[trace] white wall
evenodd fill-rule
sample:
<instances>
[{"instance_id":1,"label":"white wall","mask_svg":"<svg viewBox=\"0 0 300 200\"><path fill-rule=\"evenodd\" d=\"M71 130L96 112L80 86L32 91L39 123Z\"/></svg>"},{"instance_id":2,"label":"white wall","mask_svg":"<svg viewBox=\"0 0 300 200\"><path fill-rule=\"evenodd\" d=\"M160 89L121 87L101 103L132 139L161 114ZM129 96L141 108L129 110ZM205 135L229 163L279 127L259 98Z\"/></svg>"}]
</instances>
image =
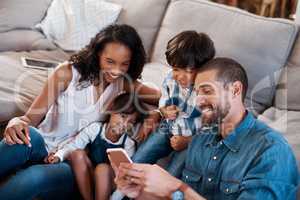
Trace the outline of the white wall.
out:
<instances>
[{"instance_id":1,"label":"white wall","mask_svg":"<svg viewBox=\"0 0 300 200\"><path fill-rule=\"evenodd\" d=\"M297 8L296 13L296 23L299 24L300 24L300 1L298 0Z\"/></svg>"}]
</instances>

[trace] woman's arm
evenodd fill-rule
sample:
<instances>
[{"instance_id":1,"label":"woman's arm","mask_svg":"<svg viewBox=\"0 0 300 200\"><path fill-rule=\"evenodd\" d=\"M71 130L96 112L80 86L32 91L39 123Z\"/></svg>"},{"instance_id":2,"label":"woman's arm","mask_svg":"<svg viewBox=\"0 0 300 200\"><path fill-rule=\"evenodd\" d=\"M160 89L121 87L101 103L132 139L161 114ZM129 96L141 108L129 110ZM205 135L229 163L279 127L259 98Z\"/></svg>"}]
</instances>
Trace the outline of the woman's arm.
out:
<instances>
[{"instance_id":1,"label":"woman's arm","mask_svg":"<svg viewBox=\"0 0 300 200\"><path fill-rule=\"evenodd\" d=\"M48 79L40 94L37 96L24 116L26 116L30 121L30 125L35 126L37 126L40 122L47 112L49 108L55 101L58 97L60 93L64 91L68 86L72 78L72 69L70 64L68 63L62 63L64 64L60 65Z\"/></svg>"},{"instance_id":2,"label":"woman's arm","mask_svg":"<svg viewBox=\"0 0 300 200\"><path fill-rule=\"evenodd\" d=\"M54 102L57 98L59 94L67 88L72 78L72 72L71 65L67 63L63 63L56 69L48 79L40 94L37 96L26 113L22 116L11 119L8 124L5 130L4 134L5 140L7 144L17 144L15 143L21 144L26 143L24 144L29 144L29 125L36 126L38 125L47 112L49 108Z\"/></svg>"},{"instance_id":3,"label":"woman's arm","mask_svg":"<svg viewBox=\"0 0 300 200\"><path fill-rule=\"evenodd\" d=\"M158 105L159 100L161 96L161 92L159 89L159 88L144 84L139 80L137 80L131 83L130 85L126 80L125 85L125 91L130 92L134 91L138 94L140 99L146 103L148 103L154 105Z\"/></svg>"}]
</instances>

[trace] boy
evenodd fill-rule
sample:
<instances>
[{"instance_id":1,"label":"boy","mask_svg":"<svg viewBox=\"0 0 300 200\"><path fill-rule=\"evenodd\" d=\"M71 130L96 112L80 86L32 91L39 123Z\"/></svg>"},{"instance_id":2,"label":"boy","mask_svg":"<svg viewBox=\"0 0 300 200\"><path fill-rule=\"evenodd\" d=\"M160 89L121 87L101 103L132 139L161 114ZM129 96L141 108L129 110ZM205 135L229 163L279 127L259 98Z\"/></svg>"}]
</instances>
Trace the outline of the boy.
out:
<instances>
[{"instance_id":1,"label":"boy","mask_svg":"<svg viewBox=\"0 0 300 200\"><path fill-rule=\"evenodd\" d=\"M215 56L215 50L213 42L206 34L193 31L185 31L180 33L170 40L167 45L167 49L165 54L168 64L172 67L172 71L168 74L163 83L162 96L159 103L159 108L151 113L153 121L153 123L160 122L159 126L139 148L133 157L133 161L139 163L156 163L158 159L165 157L174 152L168 167L168 171L174 176L180 178L181 171L184 166L185 151L192 136L201 125L200 117L201 113L195 105L195 93L193 89L194 80L198 69L204 64L210 60ZM148 133L145 131L143 138L147 137Z\"/></svg>"},{"instance_id":2,"label":"boy","mask_svg":"<svg viewBox=\"0 0 300 200\"><path fill-rule=\"evenodd\" d=\"M113 102L109 119L107 123L95 122L91 124L78 133L74 140L66 145L55 153L45 158L45 163L57 163L69 158L72 167L74 172L81 195L85 199L93 199L94 195L93 193L95 184L95 195L96 199L108 199L112 191L112 186L113 174L110 168L106 151L109 148L124 148L127 153L131 158L135 151L135 142L134 138L138 128L136 125L143 117L142 111L144 110L141 103L133 94L123 93L116 97L116 98ZM89 144L89 158L83 149ZM93 165L96 167L94 171Z\"/></svg>"}]
</instances>

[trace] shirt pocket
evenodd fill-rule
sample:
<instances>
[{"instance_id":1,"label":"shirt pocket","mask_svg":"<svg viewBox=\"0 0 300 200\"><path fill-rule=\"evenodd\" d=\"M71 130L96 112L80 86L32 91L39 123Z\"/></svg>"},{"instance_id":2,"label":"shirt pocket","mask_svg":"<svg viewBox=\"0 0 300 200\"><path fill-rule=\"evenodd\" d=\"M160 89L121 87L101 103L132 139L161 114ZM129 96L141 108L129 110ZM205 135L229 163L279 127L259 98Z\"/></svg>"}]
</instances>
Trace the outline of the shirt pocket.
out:
<instances>
[{"instance_id":1,"label":"shirt pocket","mask_svg":"<svg viewBox=\"0 0 300 200\"><path fill-rule=\"evenodd\" d=\"M240 192L240 186L239 182L231 181L221 181L220 185L220 189L222 194L222 199L236 199L238 196Z\"/></svg>"},{"instance_id":2,"label":"shirt pocket","mask_svg":"<svg viewBox=\"0 0 300 200\"><path fill-rule=\"evenodd\" d=\"M204 177L199 173L188 169L184 169L182 175L182 180L195 190L198 192L200 192L201 186L202 177Z\"/></svg>"}]
</instances>

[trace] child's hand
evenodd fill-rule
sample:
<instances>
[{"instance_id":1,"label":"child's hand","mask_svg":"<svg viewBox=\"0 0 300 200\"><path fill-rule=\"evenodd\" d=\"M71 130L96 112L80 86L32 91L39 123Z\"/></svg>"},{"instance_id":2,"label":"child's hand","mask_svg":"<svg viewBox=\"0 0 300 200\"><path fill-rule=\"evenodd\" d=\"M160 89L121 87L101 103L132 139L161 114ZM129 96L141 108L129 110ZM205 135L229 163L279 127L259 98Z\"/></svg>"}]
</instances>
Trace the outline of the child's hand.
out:
<instances>
[{"instance_id":1,"label":"child's hand","mask_svg":"<svg viewBox=\"0 0 300 200\"><path fill-rule=\"evenodd\" d=\"M183 136L172 136L170 140L171 146L175 151L181 151L187 148L188 144L191 140L191 136L187 137Z\"/></svg>"},{"instance_id":2,"label":"child's hand","mask_svg":"<svg viewBox=\"0 0 300 200\"><path fill-rule=\"evenodd\" d=\"M177 106L173 105L169 106L168 106L160 108L160 110L162 113L165 119L174 120L176 119L177 115L180 110Z\"/></svg>"},{"instance_id":3,"label":"child's hand","mask_svg":"<svg viewBox=\"0 0 300 200\"><path fill-rule=\"evenodd\" d=\"M55 154L54 153L50 153L47 157L44 158L44 162L48 164L52 164L59 163L60 162L60 158L56 156L54 156Z\"/></svg>"}]
</instances>

